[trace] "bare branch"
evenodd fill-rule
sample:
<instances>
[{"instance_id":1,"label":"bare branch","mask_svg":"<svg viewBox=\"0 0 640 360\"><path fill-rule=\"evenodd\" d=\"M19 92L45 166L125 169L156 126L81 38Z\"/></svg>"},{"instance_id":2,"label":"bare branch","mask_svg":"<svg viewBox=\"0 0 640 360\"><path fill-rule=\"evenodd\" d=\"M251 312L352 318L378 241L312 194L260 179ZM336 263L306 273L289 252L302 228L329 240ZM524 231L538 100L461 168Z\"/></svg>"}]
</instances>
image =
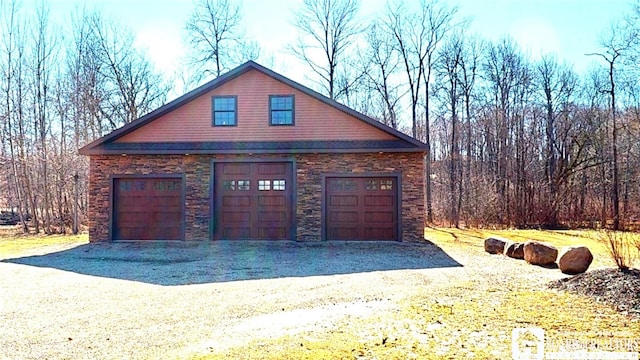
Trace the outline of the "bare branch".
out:
<instances>
[{"instance_id":1,"label":"bare branch","mask_svg":"<svg viewBox=\"0 0 640 360\"><path fill-rule=\"evenodd\" d=\"M240 9L241 3L236 0L196 0L194 10L185 26L191 51L189 65L196 67L196 81L201 81L205 74L211 73L216 77L233 67L245 61L257 58L259 54L259 46L254 42L247 41L242 27L242 14Z\"/></svg>"},{"instance_id":2,"label":"bare branch","mask_svg":"<svg viewBox=\"0 0 640 360\"><path fill-rule=\"evenodd\" d=\"M359 0L305 0L302 6L296 13L293 24L301 33L297 42L289 47L289 51L310 67L313 73L321 79L320 83L322 88L329 97L334 99L347 92L346 88L337 89L337 75L341 71L339 67L346 65L345 57L355 38L361 31L361 27L357 21L357 15L359 7Z\"/></svg>"}]
</instances>

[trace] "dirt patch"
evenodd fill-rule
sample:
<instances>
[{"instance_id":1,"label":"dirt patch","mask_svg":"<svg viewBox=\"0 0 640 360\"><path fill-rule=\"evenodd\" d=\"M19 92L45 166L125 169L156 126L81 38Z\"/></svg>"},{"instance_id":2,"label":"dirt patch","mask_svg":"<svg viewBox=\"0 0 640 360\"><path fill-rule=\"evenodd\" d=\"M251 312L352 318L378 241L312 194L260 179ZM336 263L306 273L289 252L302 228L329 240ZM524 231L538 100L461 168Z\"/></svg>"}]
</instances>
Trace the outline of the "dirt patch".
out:
<instances>
[{"instance_id":1,"label":"dirt patch","mask_svg":"<svg viewBox=\"0 0 640 360\"><path fill-rule=\"evenodd\" d=\"M622 312L638 317L640 317L640 270L636 269L632 269L624 271L616 268L605 268L591 271L568 278L563 279L550 283L550 288L570 291L570 292L588 296L598 301L612 305Z\"/></svg>"}]
</instances>

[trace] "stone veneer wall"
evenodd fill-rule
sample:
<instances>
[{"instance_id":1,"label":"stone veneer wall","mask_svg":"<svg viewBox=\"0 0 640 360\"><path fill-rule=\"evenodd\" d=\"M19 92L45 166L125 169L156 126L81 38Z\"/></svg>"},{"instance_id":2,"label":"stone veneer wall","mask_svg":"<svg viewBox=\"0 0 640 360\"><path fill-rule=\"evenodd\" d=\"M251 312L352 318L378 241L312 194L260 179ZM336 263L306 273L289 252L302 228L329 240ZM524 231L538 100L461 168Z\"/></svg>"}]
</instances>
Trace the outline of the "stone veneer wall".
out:
<instances>
[{"instance_id":1,"label":"stone veneer wall","mask_svg":"<svg viewBox=\"0 0 640 360\"><path fill-rule=\"evenodd\" d=\"M89 241L104 241L109 240L111 181L112 177L137 174L148 175L184 174L186 183L185 206L185 240L207 239L209 232L209 209L208 198L210 171L210 164L197 156L171 155L138 155L114 156L91 156L90 163L89 188L89 208L88 212L89 224Z\"/></svg>"},{"instance_id":2,"label":"stone veneer wall","mask_svg":"<svg viewBox=\"0 0 640 360\"><path fill-rule=\"evenodd\" d=\"M416 241L424 239L424 170L423 153L358 153L356 154L308 154L298 155L296 164L297 174L297 234L298 240L319 240L321 235L322 174L393 173L401 173L402 197L402 241Z\"/></svg>"},{"instance_id":3,"label":"stone veneer wall","mask_svg":"<svg viewBox=\"0 0 640 360\"><path fill-rule=\"evenodd\" d=\"M295 159L297 194L297 240L308 241L316 241L321 239L321 230L322 174L393 173L401 173L402 195L402 241L417 241L423 239L424 219L424 170L423 153L359 153L357 154L300 154L291 156L283 155L165 155L91 156L90 163L89 205L88 213L89 221L89 237L92 242L109 240L110 197L111 180L113 176L138 174L149 175L184 174L186 183L185 232L185 240L211 240L210 228L210 199L211 161L215 159L237 159L241 160L256 159Z\"/></svg>"}]
</instances>

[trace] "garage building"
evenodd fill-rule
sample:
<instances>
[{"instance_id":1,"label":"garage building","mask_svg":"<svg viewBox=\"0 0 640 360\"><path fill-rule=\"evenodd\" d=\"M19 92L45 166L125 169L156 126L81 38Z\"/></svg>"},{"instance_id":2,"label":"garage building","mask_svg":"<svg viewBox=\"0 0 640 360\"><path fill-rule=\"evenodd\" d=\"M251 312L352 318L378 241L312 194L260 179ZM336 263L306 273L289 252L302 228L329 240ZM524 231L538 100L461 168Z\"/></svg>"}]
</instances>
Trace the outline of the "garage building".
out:
<instances>
[{"instance_id":1,"label":"garage building","mask_svg":"<svg viewBox=\"0 0 640 360\"><path fill-rule=\"evenodd\" d=\"M260 65L250 61L80 149L80 153L90 157L89 213L90 241L139 240L289 240L306 241L329 240L422 240L424 223L424 144Z\"/></svg>"}]
</instances>

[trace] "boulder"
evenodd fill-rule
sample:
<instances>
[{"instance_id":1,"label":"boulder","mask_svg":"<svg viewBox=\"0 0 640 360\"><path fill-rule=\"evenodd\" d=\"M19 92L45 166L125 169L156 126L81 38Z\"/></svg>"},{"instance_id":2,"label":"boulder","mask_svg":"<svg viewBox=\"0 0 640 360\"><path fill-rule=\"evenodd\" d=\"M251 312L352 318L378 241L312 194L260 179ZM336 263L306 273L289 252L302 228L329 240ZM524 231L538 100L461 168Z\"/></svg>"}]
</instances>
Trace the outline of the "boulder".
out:
<instances>
[{"instance_id":1,"label":"boulder","mask_svg":"<svg viewBox=\"0 0 640 360\"><path fill-rule=\"evenodd\" d=\"M509 243L505 248L504 254L509 257L511 258L518 259L523 259L524 257L524 244L522 243Z\"/></svg>"},{"instance_id":2,"label":"boulder","mask_svg":"<svg viewBox=\"0 0 640 360\"><path fill-rule=\"evenodd\" d=\"M507 242L507 240L492 237L485 239L484 245L485 251L491 254L502 254L504 251L505 246Z\"/></svg>"},{"instance_id":3,"label":"boulder","mask_svg":"<svg viewBox=\"0 0 640 360\"><path fill-rule=\"evenodd\" d=\"M568 247L563 247L557 260L558 266L563 273L573 275L586 272L593 260L593 255L587 247L583 246L566 246Z\"/></svg>"},{"instance_id":4,"label":"boulder","mask_svg":"<svg viewBox=\"0 0 640 360\"><path fill-rule=\"evenodd\" d=\"M549 265L554 264L557 258L558 254L558 250L554 246L544 243L536 241L529 241L524 244L523 250L524 256L524 260L531 264L545 266Z\"/></svg>"}]
</instances>

